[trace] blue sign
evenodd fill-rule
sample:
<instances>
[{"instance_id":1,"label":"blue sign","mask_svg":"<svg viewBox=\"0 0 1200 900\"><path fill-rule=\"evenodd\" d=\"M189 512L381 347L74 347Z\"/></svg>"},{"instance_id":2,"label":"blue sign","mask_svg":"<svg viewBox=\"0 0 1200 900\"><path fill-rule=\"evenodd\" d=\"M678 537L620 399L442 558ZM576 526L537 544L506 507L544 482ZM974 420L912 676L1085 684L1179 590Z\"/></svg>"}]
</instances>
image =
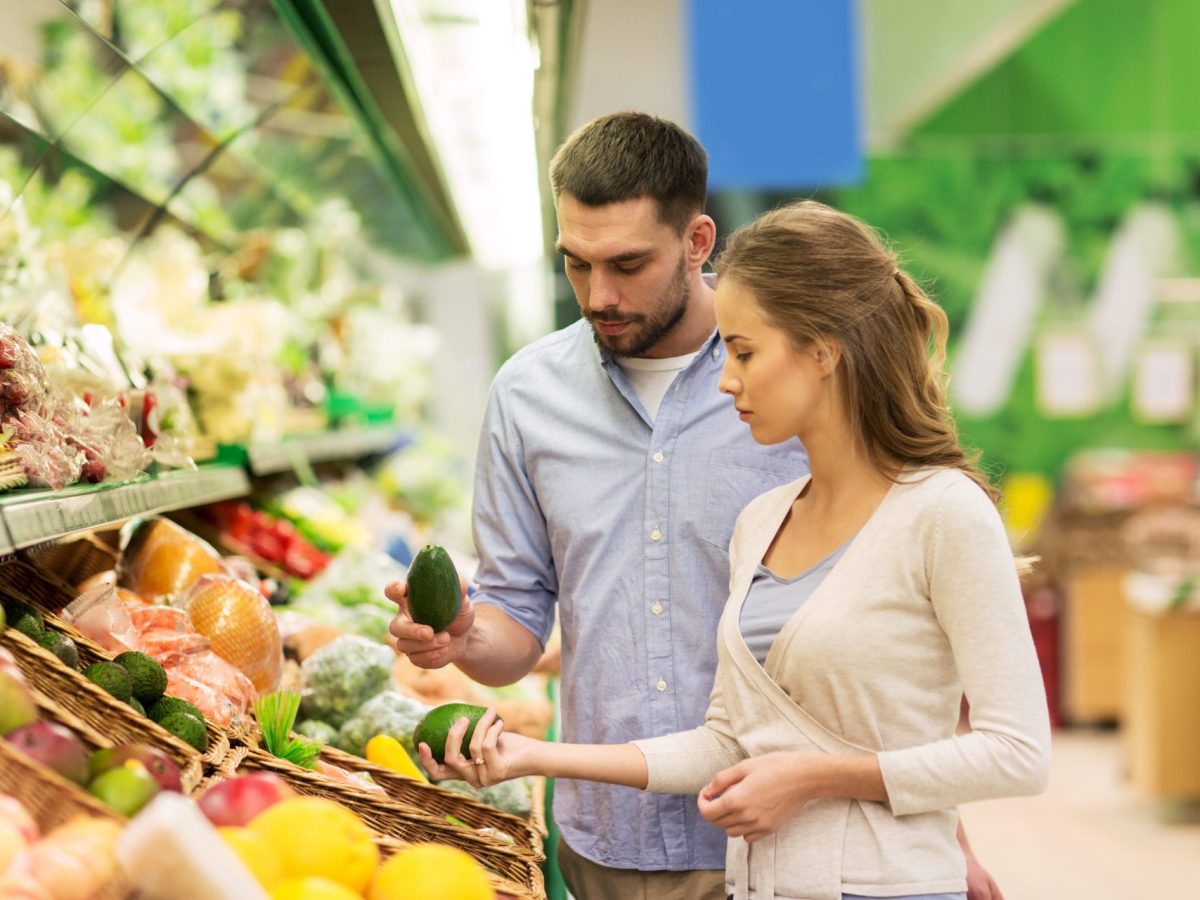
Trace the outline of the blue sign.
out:
<instances>
[{"instance_id":1,"label":"blue sign","mask_svg":"<svg viewBox=\"0 0 1200 900\"><path fill-rule=\"evenodd\" d=\"M807 189L845 185L862 179L863 169L857 57L856 3L851 0L688 0L687 17L693 131L709 151L710 189L778 190Z\"/></svg>"}]
</instances>

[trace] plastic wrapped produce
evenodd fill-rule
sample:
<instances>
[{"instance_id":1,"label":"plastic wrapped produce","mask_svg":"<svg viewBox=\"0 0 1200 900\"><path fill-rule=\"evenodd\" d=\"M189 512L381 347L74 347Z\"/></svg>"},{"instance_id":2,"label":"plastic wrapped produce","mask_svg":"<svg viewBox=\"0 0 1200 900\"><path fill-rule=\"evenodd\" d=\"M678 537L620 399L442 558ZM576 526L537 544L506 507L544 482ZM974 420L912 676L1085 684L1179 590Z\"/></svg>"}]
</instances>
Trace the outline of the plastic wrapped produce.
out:
<instances>
[{"instance_id":1,"label":"plastic wrapped produce","mask_svg":"<svg viewBox=\"0 0 1200 900\"><path fill-rule=\"evenodd\" d=\"M439 787L476 799L483 803L522 818L528 817L532 808L532 790L529 778L518 778L485 787L477 788L464 781L452 780L438 782Z\"/></svg>"},{"instance_id":2,"label":"plastic wrapped produce","mask_svg":"<svg viewBox=\"0 0 1200 900\"><path fill-rule=\"evenodd\" d=\"M241 670L251 681L260 693L275 690L279 685L283 670L282 642L277 624L268 602L254 587L230 575L204 575L195 582L178 604L188 613L196 630L210 639L215 653Z\"/></svg>"},{"instance_id":3,"label":"plastic wrapped produce","mask_svg":"<svg viewBox=\"0 0 1200 900\"><path fill-rule=\"evenodd\" d=\"M366 702L391 686L391 667L396 655L389 647L356 636L343 636L322 647L304 662L302 670L305 685L301 710L304 717L318 719L340 728Z\"/></svg>"},{"instance_id":4,"label":"plastic wrapped produce","mask_svg":"<svg viewBox=\"0 0 1200 900\"><path fill-rule=\"evenodd\" d=\"M45 368L24 337L10 325L0 322L0 418L5 419L24 410L42 415L45 411L47 388L47 377Z\"/></svg>"},{"instance_id":5,"label":"plastic wrapped produce","mask_svg":"<svg viewBox=\"0 0 1200 900\"><path fill-rule=\"evenodd\" d=\"M360 756L364 755L366 743L373 737L382 734L396 739L414 761L420 761L412 742L412 732L429 710L428 706L395 691L389 690L379 694L363 705L352 719L345 723L339 732L337 746L347 752Z\"/></svg>"},{"instance_id":6,"label":"plastic wrapped produce","mask_svg":"<svg viewBox=\"0 0 1200 900\"><path fill-rule=\"evenodd\" d=\"M63 609L63 618L86 636L114 655L130 650L140 649L139 632L131 617L134 607L123 602L112 584L100 584L82 593Z\"/></svg>"},{"instance_id":7,"label":"plastic wrapped produce","mask_svg":"<svg viewBox=\"0 0 1200 900\"><path fill-rule=\"evenodd\" d=\"M222 572L220 555L207 543L169 520L157 518L139 520L122 533L122 555L117 566L119 583L152 601L180 595L202 576Z\"/></svg>"}]
</instances>

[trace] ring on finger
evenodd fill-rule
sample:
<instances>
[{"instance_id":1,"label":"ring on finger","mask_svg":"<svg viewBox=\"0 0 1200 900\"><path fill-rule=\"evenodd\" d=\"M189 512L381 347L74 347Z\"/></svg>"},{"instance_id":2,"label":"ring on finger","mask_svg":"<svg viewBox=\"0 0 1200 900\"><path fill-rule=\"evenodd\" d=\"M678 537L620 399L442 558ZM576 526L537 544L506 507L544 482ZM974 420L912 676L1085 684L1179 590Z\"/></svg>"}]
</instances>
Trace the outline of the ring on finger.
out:
<instances>
[{"instance_id":1,"label":"ring on finger","mask_svg":"<svg viewBox=\"0 0 1200 900\"><path fill-rule=\"evenodd\" d=\"M482 758L477 758L472 761L475 766L481 766L485 764L485 760Z\"/></svg>"}]
</instances>

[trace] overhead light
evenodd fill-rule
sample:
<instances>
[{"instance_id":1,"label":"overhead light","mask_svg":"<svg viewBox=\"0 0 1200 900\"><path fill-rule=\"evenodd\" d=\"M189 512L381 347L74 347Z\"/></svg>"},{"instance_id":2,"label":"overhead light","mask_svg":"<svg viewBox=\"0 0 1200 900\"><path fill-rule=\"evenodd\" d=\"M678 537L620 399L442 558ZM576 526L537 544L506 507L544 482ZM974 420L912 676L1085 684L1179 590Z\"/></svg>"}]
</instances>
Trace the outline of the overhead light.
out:
<instances>
[{"instance_id":1,"label":"overhead light","mask_svg":"<svg viewBox=\"0 0 1200 900\"><path fill-rule=\"evenodd\" d=\"M529 38L524 0L390 0L431 140L444 170L451 196L470 242L474 258L483 267L504 269L538 263L544 255L532 105L536 52Z\"/></svg>"}]
</instances>

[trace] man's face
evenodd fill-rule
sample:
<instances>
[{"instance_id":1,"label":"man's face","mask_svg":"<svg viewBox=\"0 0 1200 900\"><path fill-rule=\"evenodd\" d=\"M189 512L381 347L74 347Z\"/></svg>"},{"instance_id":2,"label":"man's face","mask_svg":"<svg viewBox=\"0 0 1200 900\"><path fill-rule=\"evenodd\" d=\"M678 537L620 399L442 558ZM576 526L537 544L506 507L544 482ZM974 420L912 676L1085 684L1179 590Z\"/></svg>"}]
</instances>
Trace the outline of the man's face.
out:
<instances>
[{"instance_id":1,"label":"man's face","mask_svg":"<svg viewBox=\"0 0 1200 900\"><path fill-rule=\"evenodd\" d=\"M647 197L596 207L585 206L569 193L562 193L557 202L559 229L557 248L564 258L566 271L584 316L592 325L598 344L613 355L626 357L655 356L655 348L683 318L688 306L687 239L659 220L656 202Z\"/></svg>"}]
</instances>

